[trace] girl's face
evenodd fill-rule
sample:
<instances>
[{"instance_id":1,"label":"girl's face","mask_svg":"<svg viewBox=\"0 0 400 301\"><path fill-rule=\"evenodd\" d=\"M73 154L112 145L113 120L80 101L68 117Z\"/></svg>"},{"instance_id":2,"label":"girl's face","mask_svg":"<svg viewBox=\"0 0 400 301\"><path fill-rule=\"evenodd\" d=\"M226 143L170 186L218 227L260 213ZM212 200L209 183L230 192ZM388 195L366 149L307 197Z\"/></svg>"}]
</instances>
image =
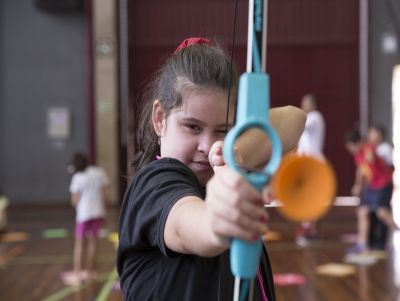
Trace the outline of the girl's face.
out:
<instances>
[{"instance_id":1,"label":"girl's face","mask_svg":"<svg viewBox=\"0 0 400 301\"><path fill-rule=\"evenodd\" d=\"M382 141L383 140L382 137L381 133L376 129L374 128L370 128L368 132L368 141L373 144L376 145L380 144Z\"/></svg>"},{"instance_id":2,"label":"girl's face","mask_svg":"<svg viewBox=\"0 0 400 301\"><path fill-rule=\"evenodd\" d=\"M308 113L314 110L313 102L312 101L308 96L304 96L302 99L301 106L302 110L306 112L307 113Z\"/></svg>"},{"instance_id":3,"label":"girl's face","mask_svg":"<svg viewBox=\"0 0 400 301\"><path fill-rule=\"evenodd\" d=\"M181 106L173 109L167 119L160 103L157 99L153 105L153 124L157 134L160 136L161 146L161 157L169 157L177 159L186 165L195 173L201 184L205 186L206 182L213 176L213 170L208 160L208 155L211 147L216 141L224 139L227 107L227 94L224 90L214 89L212 90L192 92L184 98ZM234 111L231 107L228 125L228 130L233 122Z\"/></svg>"},{"instance_id":4,"label":"girl's face","mask_svg":"<svg viewBox=\"0 0 400 301\"><path fill-rule=\"evenodd\" d=\"M345 147L346 145L346 148L350 154L355 155L361 148L361 144L359 143L350 142L346 142Z\"/></svg>"}]
</instances>

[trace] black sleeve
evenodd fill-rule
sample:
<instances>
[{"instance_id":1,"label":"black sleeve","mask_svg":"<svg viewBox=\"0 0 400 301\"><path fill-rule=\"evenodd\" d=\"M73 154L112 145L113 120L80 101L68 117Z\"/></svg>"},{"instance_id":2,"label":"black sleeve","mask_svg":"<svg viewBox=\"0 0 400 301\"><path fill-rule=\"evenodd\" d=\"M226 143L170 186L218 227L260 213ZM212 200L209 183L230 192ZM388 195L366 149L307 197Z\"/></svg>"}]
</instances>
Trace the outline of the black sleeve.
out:
<instances>
[{"instance_id":1,"label":"black sleeve","mask_svg":"<svg viewBox=\"0 0 400 301\"><path fill-rule=\"evenodd\" d=\"M190 169L183 164L176 160L167 158L153 162L141 169L127 191L122 206L120 220L120 251L134 250L139 251L151 248L157 248L166 256L171 256L175 253L166 248L164 241L164 229L167 217L172 207L177 201L186 196L195 196L203 198L202 189L198 183L197 179Z\"/></svg>"}]
</instances>

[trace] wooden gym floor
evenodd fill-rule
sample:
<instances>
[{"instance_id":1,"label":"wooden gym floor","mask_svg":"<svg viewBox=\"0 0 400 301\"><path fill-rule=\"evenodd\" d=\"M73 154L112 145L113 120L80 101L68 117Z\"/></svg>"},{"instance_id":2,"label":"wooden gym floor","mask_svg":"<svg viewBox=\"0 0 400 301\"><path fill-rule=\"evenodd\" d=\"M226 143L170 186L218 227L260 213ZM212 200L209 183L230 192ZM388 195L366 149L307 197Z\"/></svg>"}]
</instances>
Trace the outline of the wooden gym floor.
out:
<instances>
[{"instance_id":1,"label":"wooden gym floor","mask_svg":"<svg viewBox=\"0 0 400 301\"><path fill-rule=\"evenodd\" d=\"M400 242L397 242L397 234L389 239L388 252L368 254L362 257L350 258L345 256L345 251L351 243L342 241L353 237L357 226L353 207L334 207L318 225L320 239L308 247L299 247L294 243L293 234L296 224L286 221L276 213L275 209L270 208L270 232L267 243L276 280L277 301L393 301L400 300ZM85 282L79 286L66 286L61 279L62 272L71 270L72 260L74 216L73 210L67 206L10 206L8 213L8 232L0 236L0 300L6 301L23 300L43 300L50 301L67 300L86 301L90 300L103 301L113 301L122 300L114 268L115 250L110 234L117 230L118 209L110 209L107 224L108 232L104 231L99 247L98 266L98 277L90 282Z\"/></svg>"}]
</instances>

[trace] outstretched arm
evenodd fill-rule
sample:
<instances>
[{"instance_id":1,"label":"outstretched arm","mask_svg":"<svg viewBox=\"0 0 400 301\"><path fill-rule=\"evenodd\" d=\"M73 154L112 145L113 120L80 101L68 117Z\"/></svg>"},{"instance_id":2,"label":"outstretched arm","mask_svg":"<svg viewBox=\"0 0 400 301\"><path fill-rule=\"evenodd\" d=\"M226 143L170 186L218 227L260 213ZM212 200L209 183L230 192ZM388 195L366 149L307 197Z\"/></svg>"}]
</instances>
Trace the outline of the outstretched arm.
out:
<instances>
[{"instance_id":1,"label":"outstretched arm","mask_svg":"<svg viewBox=\"0 0 400 301\"><path fill-rule=\"evenodd\" d=\"M175 204L168 215L164 231L165 242L169 249L182 253L196 254L203 256L215 256L228 248L228 241L232 236L248 241L253 241L257 239L267 231L266 223L268 216L264 209L264 203L271 201L266 190L261 193L257 192L241 175L229 168L223 166L222 149L222 142L217 142L210 154L210 162L217 171L213 177L207 184L206 202L195 197L184 197ZM296 147L299 138L304 128L306 116L302 110L292 106L270 109L270 122L277 132L281 139L284 153ZM241 161L241 157L246 165L253 164L254 167L267 161L271 152L271 146L267 138L261 131L253 129L240 137L237 142L238 156L237 160Z\"/></svg>"},{"instance_id":2,"label":"outstretched arm","mask_svg":"<svg viewBox=\"0 0 400 301\"><path fill-rule=\"evenodd\" d=\"M195 197L182 197L172 208L167 219L164 231L164 239L168 248L176 252L204 256L215 256L221 253L229 247L229 238L236 237L248 241L254 241L267 232L266 223L268 216L263 207L263 196L258 192L236 172L226 167L222 167L207 184L207 191L205 201Z\"/></svg>"}]
</instances>

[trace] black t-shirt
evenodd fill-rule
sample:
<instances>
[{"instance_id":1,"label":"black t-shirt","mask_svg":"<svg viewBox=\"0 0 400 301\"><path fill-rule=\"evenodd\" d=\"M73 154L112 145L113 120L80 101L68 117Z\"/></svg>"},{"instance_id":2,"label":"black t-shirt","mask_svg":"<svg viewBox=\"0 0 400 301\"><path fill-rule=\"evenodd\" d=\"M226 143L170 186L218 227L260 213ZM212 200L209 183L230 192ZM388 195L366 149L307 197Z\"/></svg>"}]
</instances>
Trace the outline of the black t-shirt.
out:
<instances>
[{"instance_id":1,"label":"black t-shirt","mask_svg":"<svg viewBox=\"0 0 400 301\"><path fill-rule=\"evenodd\" d=\"M125 195L121 211L119 229L119 241L117 261L117 267L120 277L121 286L125 300L184 300L191 301L202 300L229 301L233 299L233 285L234 281L229 268L229 253L226 252L219 256L208 258L197 256L177 253L167 248L164 241L164 231L166 220L171 209L176 202L186 196L196 196L204 200L205 194L205 188L201 187L192 171L179 161L171 158L164 158L152 162L140 170L129 187ZM255 293L255 300L259 300L259 293Z\"/></svg>"}]
</instances>

